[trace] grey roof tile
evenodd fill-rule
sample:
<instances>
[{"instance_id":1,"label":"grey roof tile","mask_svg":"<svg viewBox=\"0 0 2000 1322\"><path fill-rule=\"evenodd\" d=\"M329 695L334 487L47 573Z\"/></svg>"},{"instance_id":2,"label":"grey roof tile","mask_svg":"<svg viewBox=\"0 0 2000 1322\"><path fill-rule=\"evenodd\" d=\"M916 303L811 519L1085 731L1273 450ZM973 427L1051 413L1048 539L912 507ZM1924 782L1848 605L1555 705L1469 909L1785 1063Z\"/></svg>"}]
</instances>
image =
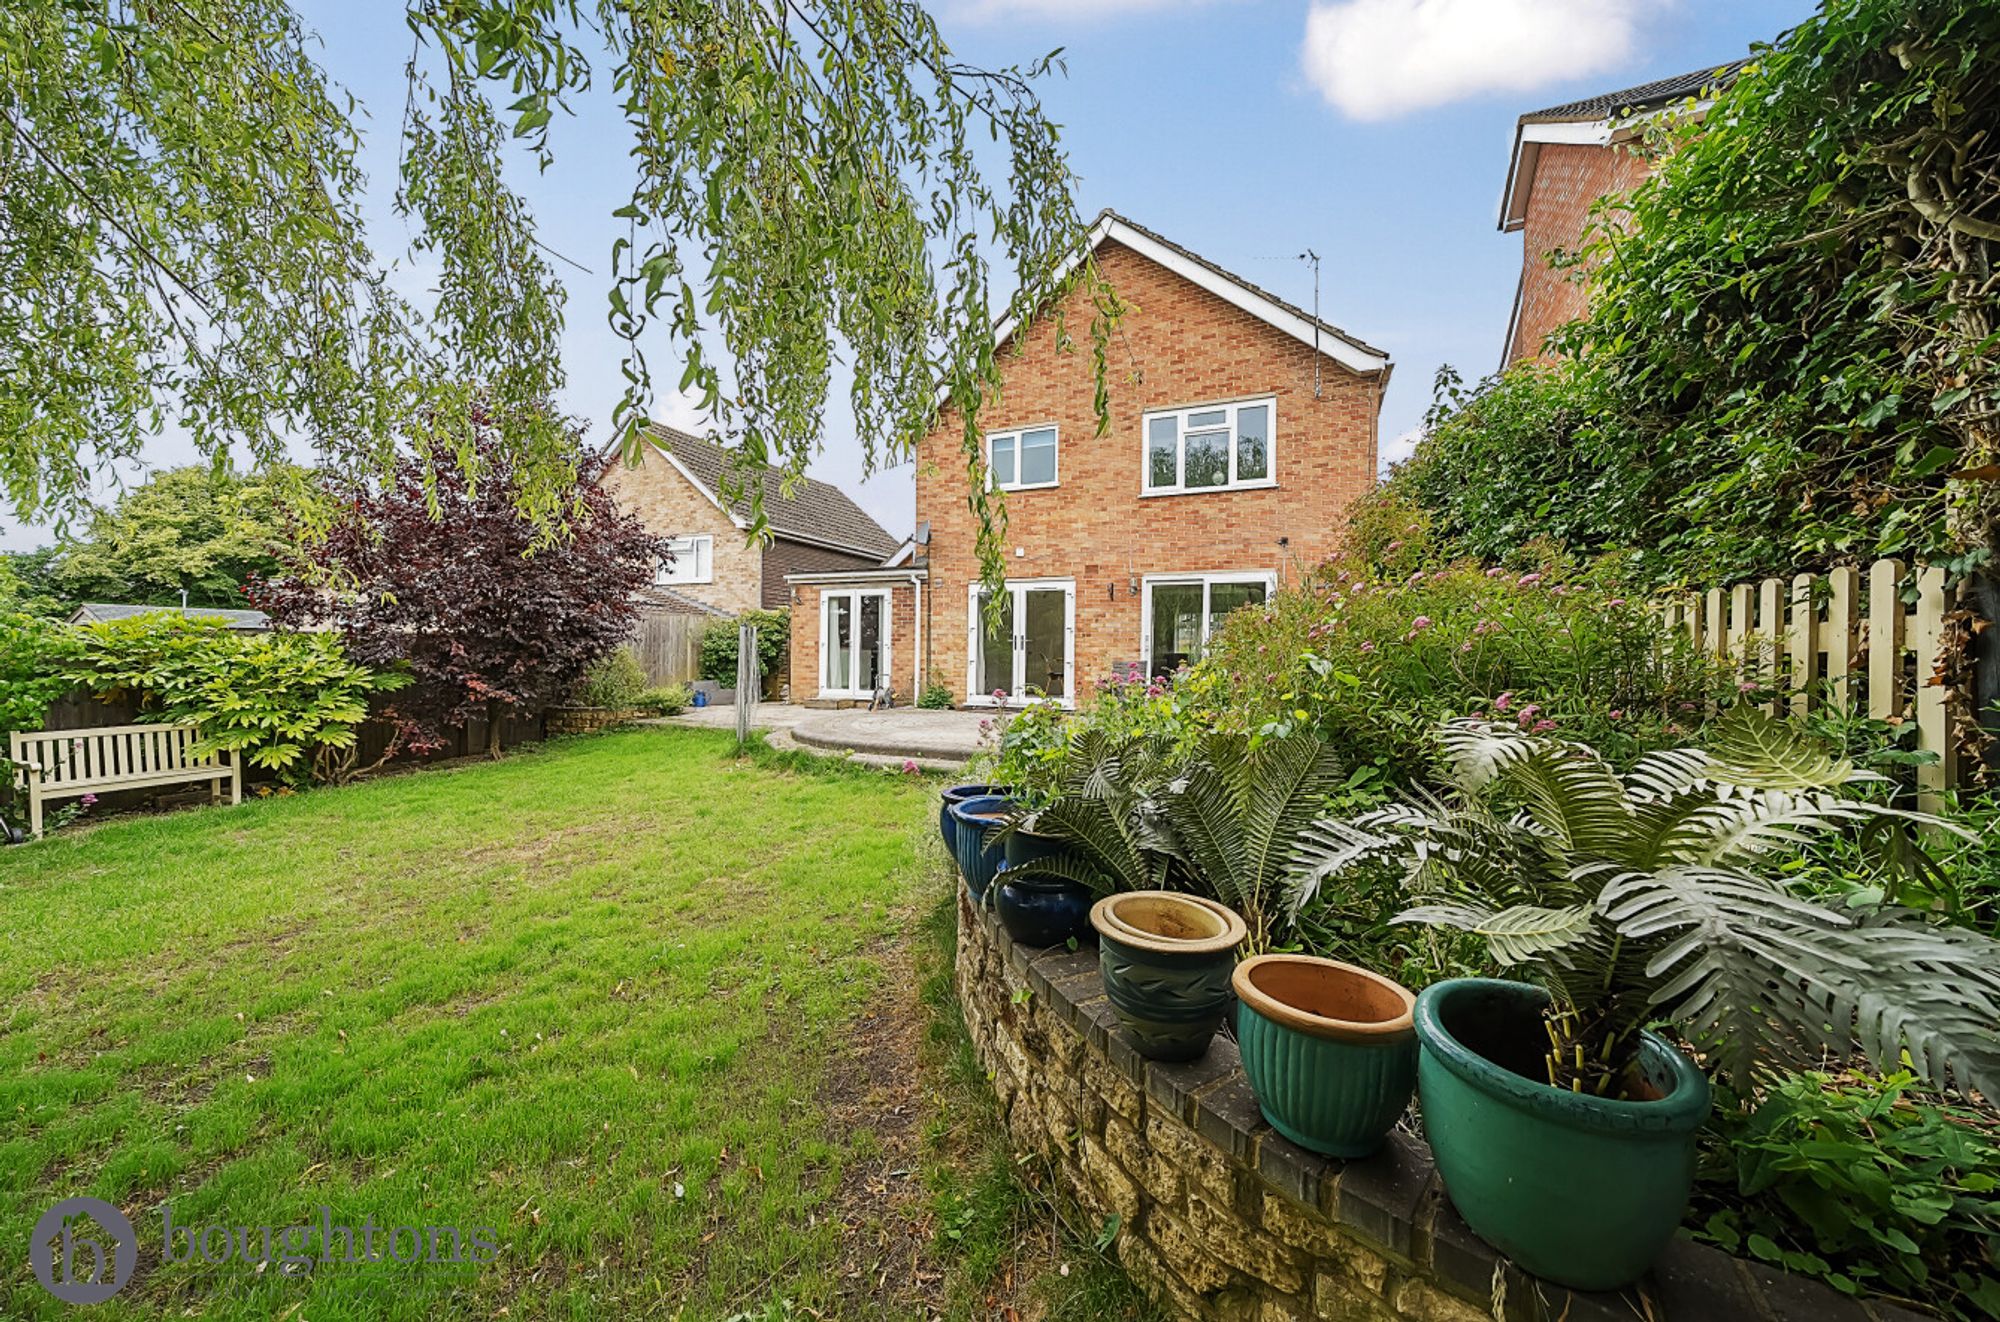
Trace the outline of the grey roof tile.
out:
<instances>
[{"instance_id":1,"label":"grey roof tile","mask_svg":"<svg viewBox=\"0 0 2000 1322\"><path fill-rule=\"evenodd\" d=\"M1744 57L1717 65L1527 113L1520 117L1520 123L1598 121L1665 106L1675 101L1698 95L1710 87L1726 87L1753 57Z\"/></svg>"},{"instance_id":2,"label":"grey roof tile","mask_svg":"<svg viewBox=\"0 0 2000 1322\"><path fill-rule=\"evenodd\" d=\"M881 560L894 553L902 543L867 515L837 486L811 478L800 479L789 497L784 493L782 475L770 470L754 473L734 467L734 456L712 441L658 423L647 426L649 438L681 463L703 485L738 516L747 516L749 482L761 480L766 517L775 536L823 543Z\"/></svg>"}]
</instances>

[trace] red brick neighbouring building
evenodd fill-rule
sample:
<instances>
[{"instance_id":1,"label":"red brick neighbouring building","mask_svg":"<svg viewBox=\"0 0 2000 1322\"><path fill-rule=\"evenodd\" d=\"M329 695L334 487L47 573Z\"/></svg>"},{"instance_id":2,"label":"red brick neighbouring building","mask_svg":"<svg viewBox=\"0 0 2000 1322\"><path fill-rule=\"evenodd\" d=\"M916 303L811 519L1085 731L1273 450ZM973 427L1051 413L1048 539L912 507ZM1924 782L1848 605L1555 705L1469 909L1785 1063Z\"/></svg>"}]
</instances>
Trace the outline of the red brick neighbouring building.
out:
<instances>
[{"instance_id":1,"label":"red brick neighbouring building","mask_svg":"<svg viewBox=\"0 0 2000 1322\"><path fill-rule=\"evenodd\" d=\"M793 575L792 692L807 699L859 701L884 688L904 700L935 679L964 704L1020 703L1042 694L1072 703L1116 667L1166 671L1199 655L1215 622L1233 608L1256 603L1334 549L1348 503L1376 480L1378 415L1391 368L1387 355L1151 232L1107 211L1090 231L1097 264L1129 309L1111 346L1110 428L1098 436L1089 353L1057 348L1052 307L1022 328L1000 327L1002 390L981 414L985 471L1006 493L1006 620L998 631L986 624L960 419L948 408L915 454L917 543L887 566L863 573ZM1088 295L1077 290L1064 310L1073 331L1090 323Z\"/></svg>"},{"instance_id":2,"label":"red brick neighbouring building","mask_svg":"<svg viewBox=\"0 0 2000 1322\"><path fill-rule=\"evenodd\" d=\"M1593 204L1608 194L1628 192L1647 177L1652 165L1643 148L1643 129L1648 118L1667 111L1700 114L1709 91L1735 74L1742 60L1526 114L1519 119L1500 209L1499 229L1523 234L1522 270L1506 338L1503 364L1543 356L1547 334L1586 313L1589 293L1574 271L1553 268L1548 258L1552 252L1578 248Z\"/></svg>"}]
</instances>

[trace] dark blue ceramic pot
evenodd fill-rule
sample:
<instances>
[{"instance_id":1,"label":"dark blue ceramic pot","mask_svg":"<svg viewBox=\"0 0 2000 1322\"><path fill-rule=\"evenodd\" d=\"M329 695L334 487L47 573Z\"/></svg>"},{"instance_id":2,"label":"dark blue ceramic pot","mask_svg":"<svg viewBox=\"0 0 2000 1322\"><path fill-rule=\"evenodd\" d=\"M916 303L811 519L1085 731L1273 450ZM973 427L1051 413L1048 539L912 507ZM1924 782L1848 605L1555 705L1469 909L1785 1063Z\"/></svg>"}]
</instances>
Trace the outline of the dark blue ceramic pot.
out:
<instances>
[{"instance_id":1,"label":"dark blue ceramic pot","mask_svg":"<svg viewBox=\"0 0 2000 1322\"><path fill-rule=\"evenodd\" d=\"M956 857L956 824L949 811L953 805L977 796L1003 795L1008 791L1003 787L985 784L963 784L950 787L943 791L939 812L939 827L947 852Z\"/></svg>"},{"instance_id":2,"label":"dark blue ceramic pot","mask_svg":"<svg viewBox=\"0 0 2000 1322\"><path fill-rule=\"evenodd\" d=\"M1091 892L1081 884L1053 879L1009 879L1013 863L1003 862L995 878L995 907L1003 927L1016 943L1033 947L1057 945L1082 936L1089 928Z\"/></svg>"},{"instance_id":3,"label":"dark blue ceramic pot","mask_svg":"<svg viewBox=\"0 0 2000 1322\"><path fill-rule=\"evenodd\" d=\"M982 903L1003 856L1000 844L988 842L988 835L1002 824L1011 804L1007 798L996 795L971 797L948 808L954 823L954 845L960 872L975 903Z\"/></svg>"},{"instance_id":4,"label":"dark blue ceramic pot","mask_svg":"<svg viewBox=\"0 0 2000 1322\"><path fill-rule=\"evenodd\" d=\"M1055 837L1039 834L1023 827L1014 829L1005 839L1003 847L1008 866L1018 868L1029 862L1066 853L1070 847L1065 842Z\"/></svg>"}]
</instances>

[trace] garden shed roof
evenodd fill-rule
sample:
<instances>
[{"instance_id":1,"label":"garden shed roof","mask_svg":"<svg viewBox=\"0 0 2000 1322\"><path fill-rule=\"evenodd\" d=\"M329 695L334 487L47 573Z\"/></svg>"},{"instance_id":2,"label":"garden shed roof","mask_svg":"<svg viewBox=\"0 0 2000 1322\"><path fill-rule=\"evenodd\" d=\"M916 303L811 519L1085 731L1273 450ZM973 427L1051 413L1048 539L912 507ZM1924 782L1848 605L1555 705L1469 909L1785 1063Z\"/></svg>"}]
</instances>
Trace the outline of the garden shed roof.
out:
<instances>
[{"instance_id":1,"label":"garden shed roof","mask_svg":"<svg viewBox=\"0 0 2000 1322\"><path fill-rule=\"evenodd\" d=\"M191 619L222 619L229 630L241 632L264 632L272 629L270 617L262 611L247 609L166 606L142 604L90 602L81 604L68 619L70 624L91 624L132 618L154 614L179 614Z\"/></svg>"}]
</instances>

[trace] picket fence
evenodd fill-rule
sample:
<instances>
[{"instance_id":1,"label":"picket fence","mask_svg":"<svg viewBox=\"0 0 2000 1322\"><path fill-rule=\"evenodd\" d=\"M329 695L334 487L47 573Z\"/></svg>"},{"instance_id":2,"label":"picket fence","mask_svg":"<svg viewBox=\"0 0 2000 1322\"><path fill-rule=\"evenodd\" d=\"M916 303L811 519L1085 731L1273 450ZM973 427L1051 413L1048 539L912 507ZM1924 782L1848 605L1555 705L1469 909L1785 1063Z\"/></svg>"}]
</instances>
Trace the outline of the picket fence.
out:
<instances>
[{"instance_id":1,"label":"picket fence","mask_svg":"<svg viewBox=\"0 0 2000 1322\"><path fill-rule=\"evenodd\" d=\"M1916 725L1916 749L1937 755L1915 772L1920 805L1935 808L1943 791L1960 784L1965 767L1954 722L1946 622L1957 605L1942 567L1917 565L1913 578L1900 560L1883 558L1870 565L1742 583L1668 601L1664 610L1669 626L1684 630L1697 650L1737 669L1744 679L1777 694L1765 707L1804 715L1816 702L1859 711L1876 720ZM1914 602L1906 600L1905 586L1914 581Z\"/></svg>"}]
</instances>

